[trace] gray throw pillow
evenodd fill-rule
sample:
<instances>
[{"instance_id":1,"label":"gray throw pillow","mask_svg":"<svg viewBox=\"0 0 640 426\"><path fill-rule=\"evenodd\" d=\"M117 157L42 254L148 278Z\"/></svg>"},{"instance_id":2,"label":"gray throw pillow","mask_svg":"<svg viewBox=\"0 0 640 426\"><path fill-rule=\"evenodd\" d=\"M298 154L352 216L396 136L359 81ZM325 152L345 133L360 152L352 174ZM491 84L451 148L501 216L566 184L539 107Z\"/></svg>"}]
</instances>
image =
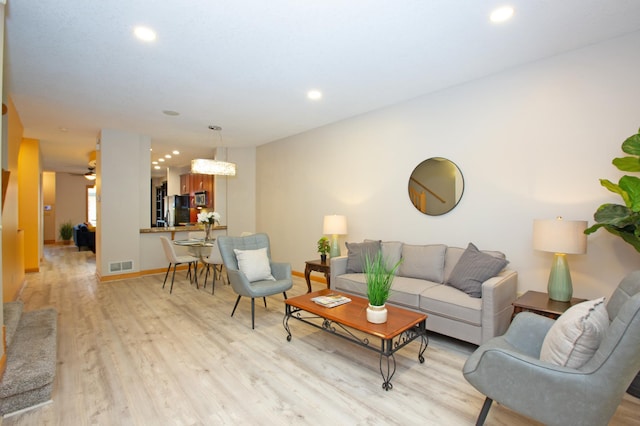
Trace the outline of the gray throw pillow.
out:
<instances>
[{"instance_id":1,"label":"gray throw pillow","mask_svg":"<svg viewBox=\"0 0 640 426\"><path fill-rule=\"evenodd\" d=\"M370 260L373 260L381 248L381 240L375 241L366 241L362 243L345 243L348 250L347 264L346 273L360 273L364 272L365 258L368 256Z\"/></svg>"},{"instance_id":2,"label":"gray throw pillow","mask_svg":"<svg viewBox=\"0 0 640 426\"><path fill-rule=\"evenodd\" d=\"M467 248L454 268L447 282L447 284L460 290L475 298L481 298L482 294L481 287L483 282L496 275L508 264L508 261L479 251L473 243L469 243Z\"/></svg>"}]
</instances>

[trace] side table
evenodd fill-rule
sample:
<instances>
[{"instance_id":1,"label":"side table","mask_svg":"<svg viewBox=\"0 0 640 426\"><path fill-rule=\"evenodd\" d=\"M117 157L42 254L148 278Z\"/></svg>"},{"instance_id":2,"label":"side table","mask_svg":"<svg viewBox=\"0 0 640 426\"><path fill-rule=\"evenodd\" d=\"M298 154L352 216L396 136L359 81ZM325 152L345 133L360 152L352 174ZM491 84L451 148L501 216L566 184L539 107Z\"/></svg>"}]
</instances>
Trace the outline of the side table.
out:
<instances>
[{"instance_id":1,"label":"side table","mask_svg":"<svg viewBox=\"0 0 640 426\"><path fill-rule=\"evenodd\" d=\"M560 302L549 299L548 294L546 293L534 291L528 291L513 302L514 310L512 318L517 314L524 311L534 312L534 313L554 319L556 319L568 309L574 305L585 301L587 299L573 298L568 302Z\"/></svg>"},{"instance_id":2,"label":"side table","mask_svg":"<svg viewBox=\"0 0 640 426\"><path fill-rule=\"evenodd\" d=\"M311 271L319 272L324 274L327 284L327 288L330 288L330 260L323 262L319 259L313 260L306 261L305 272L305 277L308 288L308 294L312 291L310 279L310 275Z\"/></svg>"}]
</instances>

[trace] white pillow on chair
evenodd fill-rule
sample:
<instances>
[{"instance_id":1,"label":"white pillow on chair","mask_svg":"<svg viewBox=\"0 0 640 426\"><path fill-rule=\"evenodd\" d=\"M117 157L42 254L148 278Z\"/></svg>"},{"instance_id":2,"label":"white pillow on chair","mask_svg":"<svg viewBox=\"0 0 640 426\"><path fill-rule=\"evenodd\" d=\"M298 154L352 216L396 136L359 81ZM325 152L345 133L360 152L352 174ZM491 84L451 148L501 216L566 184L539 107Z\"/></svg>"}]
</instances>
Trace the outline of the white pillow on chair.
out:
<instances>
[{"instance_id":1,"label":"white pillow on chair","mask_svg":"<svg viewBox=\"0 0 640 426\"><path fill-rule=\"evenodd\" d=\"M276 281L273 275L272 277L269 259L267 255L267 248L260 248L262 249L248 250L244 250L234 249L238 264L239 270L244 273L248 280L248 281L252 282L266 280Z\"/></svg>"},{"instance_id":2,"label":"white pillow on chair","mask_svg":"<svg viewBox=\"0 0 640 426\"><path fill-rule=\"evenodd\" d=\"M579 368L588 362L596 352L609 325L609 320L603 297L597 299L580 303L571 307L558 318L546 335L541 350L540 359L557 365L573 368Z\"/></svg>"}]
</instances>

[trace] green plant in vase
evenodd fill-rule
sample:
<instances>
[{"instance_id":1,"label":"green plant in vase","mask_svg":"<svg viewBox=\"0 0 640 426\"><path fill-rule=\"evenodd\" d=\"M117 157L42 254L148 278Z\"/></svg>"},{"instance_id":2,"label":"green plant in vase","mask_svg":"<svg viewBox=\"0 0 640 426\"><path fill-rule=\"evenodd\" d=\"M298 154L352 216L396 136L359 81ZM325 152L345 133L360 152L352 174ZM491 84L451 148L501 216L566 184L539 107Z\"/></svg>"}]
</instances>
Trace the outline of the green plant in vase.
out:
<instances>
[{"instance_id":1,"label":"green plant in vase","mask_svg":"<svg viewBox=\"0 0 640 426\"><path fill-rule=\"evenodd\" d=\"M367 321L374 323L382 323L386 322L387 316L387 311L385 305L391 293L391 288L395 273L401 262L401 260L396 263L391 269L387 269L386 263L382 255L382 251L378 251L372 260L369 255L365 255L365 274L367 285L367 296L369 303L367 310Z\"/></svg>"},{"instance_id":2,"label":"green plant in vase","mask_svg":"<svg viewBox=\"0 0 640 426\"><path fill-rule=\"evenodd\" d=\"M66 221L62 223L61 222L59 229L59 235L62 240L66 243L68 244L70 241L73 235L73 225L71 221Z\"/></svg>"},{"instance_id":3,"label":"green plant in vase","mask_svg":"<svg viewBox=\"0 0 640 426\"><path fill-rule=\"evenodd\" d=\"M319 254L320 252L321 260L322 262L326 262L327 255L330 251L330 242L328 238L324 236L317 241L317 250Z\"/></svg>"},{"instance_id":4,"label":"green plant in vase","mask_svg":"<svg viewBox=\"0 0 640 426\"><path fill-rule=\"evenodd\" d=\"M616 184L606 179L600 179L601 185L610 191L619 194L624 201L624 205L608 203L600 206L594 214L595 224L585 230L585 234L590 234L601 228L605 229L609 232L620 237L640 253L640 177L625 175ZM640 172L640 132L627 138L622 145L622 151L630 156L614 158L612 162L619 170L629 172Z\"/></svg>"}]
</instances>

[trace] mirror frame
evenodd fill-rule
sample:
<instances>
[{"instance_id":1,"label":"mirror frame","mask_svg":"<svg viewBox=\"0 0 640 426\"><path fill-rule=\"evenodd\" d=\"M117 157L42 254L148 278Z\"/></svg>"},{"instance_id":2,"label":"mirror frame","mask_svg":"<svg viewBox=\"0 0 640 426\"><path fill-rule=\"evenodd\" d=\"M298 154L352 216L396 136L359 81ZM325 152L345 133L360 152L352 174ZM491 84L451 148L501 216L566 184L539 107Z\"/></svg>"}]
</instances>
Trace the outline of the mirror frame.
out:
<instances>
[{"instance_id":1,"label":"mirror frame","mask_svg":"<svg viewBox=\"0 0 640 426\"><path fill-rule=\"evenodd\" d=\"M408 186L408 195L413 206L421 213L431 216L439 216L448 213L458 205L463 196L465 183L463 174L457 164L444 157L432 157L423 161L415 167L409 179Z\"/></svg>"}]
</instances>

